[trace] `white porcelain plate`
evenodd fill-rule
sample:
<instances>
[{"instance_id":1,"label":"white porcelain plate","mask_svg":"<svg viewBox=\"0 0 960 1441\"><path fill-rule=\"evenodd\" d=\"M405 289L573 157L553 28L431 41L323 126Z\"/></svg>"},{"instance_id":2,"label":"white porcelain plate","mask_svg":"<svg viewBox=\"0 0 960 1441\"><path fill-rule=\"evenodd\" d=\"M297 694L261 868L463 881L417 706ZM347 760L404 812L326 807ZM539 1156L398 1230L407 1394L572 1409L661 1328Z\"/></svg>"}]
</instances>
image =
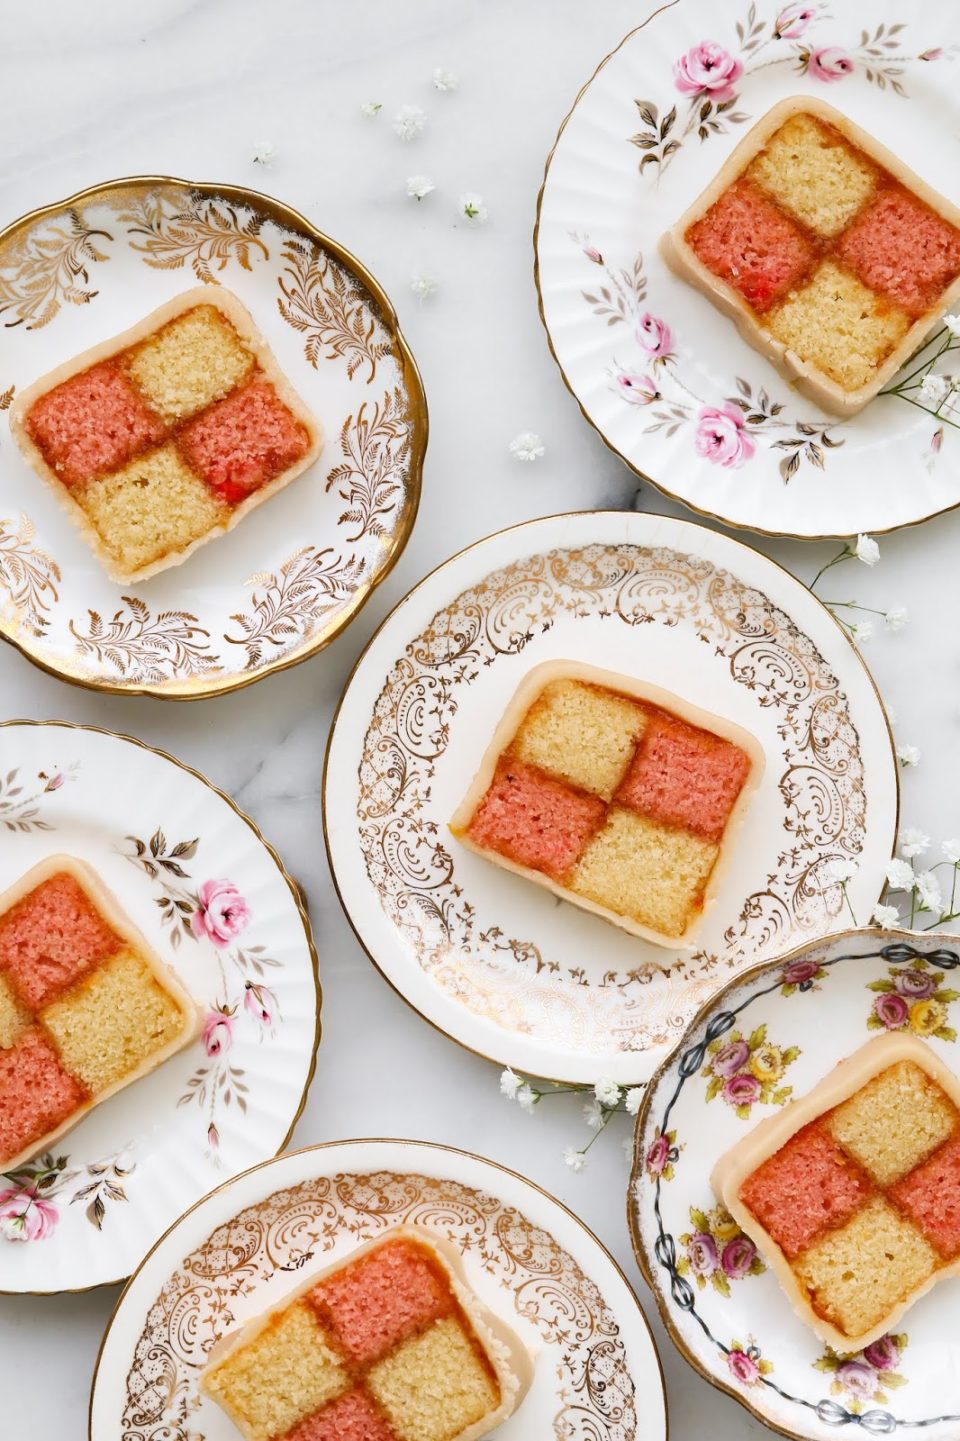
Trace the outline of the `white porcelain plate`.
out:
<instances>
[{"instance_id":1,"label":"white porcelain plate","mask_svg":"<svg viewBox=\"0 0 960 1441\"><path fill-rule=\"evenodd\" d=\"M347 624L401 553L416 515L427 432L426 406L420 378L387 296L361 263L283 203L244 188L142 178L107 183L22 218L0 233L0 412L9 408L16 392L61 362L123 331L173 296L201 283L224 285L246 305L289 380L323 426L326 444L316 464L249 518L178 565L132 588L110 580L46 484L25 464L0 413L0 634L49 671L99 690L188 698L230 691L315 654Z\"/></svg>"},{"instance_id":2,"label":"white porcelain plate","mask_svg":"<svg viewBox=\"0 0 960 1441\"><path fill-rule=\"evenodd\" d=\"M200 1203L149 1253L121 1299L106 1334L93 1384L89 1441L153 1441L189 1433L213 1441L232 1441L237 1432L218 1407L197 1394L197 1376L213 1341L282 1298L303 1267L323 1268L397 1225L421 1226L450 1240L461 1251L469 1285L516 1330L535 1356L535 1382L515 1416L496 1431L498 1438L642 1438L666 1441L666 1404L658 1357L640 1305L612 1258L577 1218L542 1189L493 1163L457 1150L408 1141L367 1140L334 1143L291 1154L240 1176Z\"/></svg>"},{"instance_id":3,"label":"white porcelain plate","mask_svg":"<svg viewBox=\"0 0 960 1441\"><path fill-rule=\"evenodd\" d=\"M827 864L840 856L858 867L849 891L855 909L867 916L881 891L897 823L897 774L886 716L868 671L832 616L798 581L755 550L692 523L636 513L596 512L537 520L489 537L445 563L401 602L368 645L348 685L331 733L324 784L325 827L333 878L359 939L385 976L419 1013L468 1048L527 1073L572 1081L642 1081L681 1034L700 1003L736 969L842 926L842 897ZM655 947L464 850L446 828L520 679L539 663L562 657L651 682L746 728L764 746L767 767L693 955Z\"/></svg>"},{"instance_id":4,"label":"white porcelain plate","mask_svg":"<svg viewBox=\"0 0 960 1441\"><path fill-rule=\"evenodd\" d=\"M722 1153L790 1098L803 1096L840 1061L885 1029L920 1035L952 1069L958 1068L958 937L865 931L850 931L760 967L728 986L699 1013L675 1052L651 1081L637 1125L635 1159L628 1206L635 1251L673 1341L694 1367L712 1383L731 1394L762 1421L790 1436L815 1441L866 1434L953 1441L960 1426L960 1345L956 1329L957 1282L946 1280L909 1310L897 1331L852 1357L838 1358L804 1325L749 1241L713 1199L709 1174Z\"/></svg>"},{"instance_id":5,"label":"white porcelain plate","mask_svg":"<svg viewBox=\"0 0 960 1441\"><path fill-rule=\"evenodd\" d=\"M175 759L127 737L62 722L12 722L0 726L0 892L46 855L63 852L90 863L206 1014L203 1034L194 1044L94 1110L51 1149L0 1179L0 1292L68 1292L115 1281L129 1274L152 1242L188 1207L215 1185L284 1148L305 1100L319 1036L319 987L311 929L295 886L256 827L229 798ZM240 926L216 926L225 901L231 901Z\"/></svg>"},{"instance_id":6,"label":"white porcelain plate","mask_svg":"<svg viewBox=\"0 0 960 1441\"><path fill-rule=\"evenodd\" d=\"M881 396L857 416L840 422L797 395L706 298L668 271L657 250L658 240L702 190L749 128L777 101L796 92L822 97L848 115L954 201L960 148L960 10L928 0L847 0L837 5L769 0L675 0L659 9L603 62L566 119L548 163L539 207L535 251L542 315L557 363L588 419L629 465L691 508L753 531L808 537L883 531L917 522L960 503L960 436L951 424L896 396Z\"/></svg>"}]
</instances>

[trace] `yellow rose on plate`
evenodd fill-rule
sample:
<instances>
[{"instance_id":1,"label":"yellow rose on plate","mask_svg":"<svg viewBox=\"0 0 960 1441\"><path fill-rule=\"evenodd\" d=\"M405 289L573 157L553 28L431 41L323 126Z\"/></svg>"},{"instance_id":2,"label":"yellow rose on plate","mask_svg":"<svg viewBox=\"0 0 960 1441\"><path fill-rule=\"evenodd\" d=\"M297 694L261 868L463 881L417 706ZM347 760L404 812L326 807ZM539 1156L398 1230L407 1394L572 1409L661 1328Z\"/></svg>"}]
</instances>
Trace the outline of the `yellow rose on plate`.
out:
<instances>
[{"instance_id":1,"label":"yellow rose on plate","mask_svg":"<svg viewBox=\"0 0 960 1441\"><path fill-rule=\"evenodd\" d=\"M752 1053L749 1064L749 1068L753 1074L761 1083L775 1081L781 1077L785 1068L781 1048L771 1044L763 1044Z\"/></svg>"},{"instance_id":2,"label":"yellow rose on plate","mask_svg":"<svg viewBox=\"0 0 960 1441\"><path fill-rule=\"evenodd\" d=\"M718 1242L725 1243L740 1235L740 1228L737 1223L724 1207L716 1207L708 1213L709 1231Z\"/></svg>"},{"instance_id":3,"label":"yellow rose on plate","mask_svg":"<svg viewBox=\"0 0 960 1441\"><path fill-rule=\"evenodd\" d=\"M934 999L917 1000L910 1006L909 1015L910 1028L915 1033L924 1036L932 1035L944 1024L947 1018L946 1008L943 1003Z\"/></svg>"}]
</instances>

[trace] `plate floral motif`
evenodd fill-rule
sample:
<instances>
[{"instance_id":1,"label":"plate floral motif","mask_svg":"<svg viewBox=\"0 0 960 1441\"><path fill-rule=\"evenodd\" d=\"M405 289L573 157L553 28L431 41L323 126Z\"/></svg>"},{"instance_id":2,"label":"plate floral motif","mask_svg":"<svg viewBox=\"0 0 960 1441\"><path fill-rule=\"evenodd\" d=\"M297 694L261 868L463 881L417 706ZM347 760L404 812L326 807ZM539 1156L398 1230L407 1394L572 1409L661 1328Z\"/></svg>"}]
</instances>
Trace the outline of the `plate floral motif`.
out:
<instances>
[{"instance_id":1,"label":"plate floral motif","mask_svg":"<svg viewBox=\"0 0 960 1441\"><path fill-rule=\"evenodd\" d=\"M588 1436L599 1441L622 1441L639 1434L662 1439L666 1419L655 1353L638 1305L608 1256L568 1212L521 1179L465 1154L406 1142L354 1142L306 1150L243 1178L222 1192L182 1220L144 1264L109 1327L93 1387L90 1441L121 1433L131 1441L153 1441L161 1434L187 1441L224 1439L231 1426L209 1401L200 1400L195 1381L210 1348L221 1336L288 1290L302 1267L322 1267L398 1224L424 1226L449 1239L461 1253L471 1284L536 1348L537 1383L516 1419L503 1426L503 1436Z\"/></svg>"},{"instance_id":2,"label":"plate floral motif","mask_svg":"<svg viewBox=\"0 0 960 1441\"><path fill-rule=\"evenodd\" d=\"M858 718L845 685L854 680L845 655L835 652L834 624L812 616L815 634L790 614L796 592L761 562L759 571L745 576L736 546L664 518L598 515L540 521L480 544L491 554L489 570L469 551L436 573L388 621L362 659L336 719L326 763L325 814L332 868L349 915L375 961L419 1010L465 1043L523 1071L571 1080L611 1073L624 1082L641 1079L725 971L839 924L843 898L828 869L831 857L854 858L867 910L880 886L890 820L870 778L862 724L871 725L871 705ZM753 842L745 841L728 888L706 921L694 954L664 952L534 896L463 853L449 837L446 824L478 762L482 746L524 672L549 656L596 659L599 653L612 670L626 669L689 696L689 674L698 674L698 703L738 720L764 741L768 758ZM784 1069L794 1056L766 1046L752 1059L758 1067L775 1056ZM876 758L888 784L893 778L886 736Z\"/></svg>"},{"instance_id":3,"label":"plate floral motif","mask_svg":"<svg viewBox=\"0 0 960 1441\"><path fill-rule=\"evenodd\" d=\"M551 349L587 417L634 469L693 508L756 531L803 536L846 535L907 525L960 503L960 489L941 457L957 419L940 381L937 402L928 404L914 384L900 397L894 384L859 416L840 420L797 398L771 365L741 340L732 324L668 269L657 253L658 240L716 172L744 131L778 100L797 92L824 95L936 184L929 139L943 133L943 115L953 108L960 22L926 0L906 14L890 0L866 8L759 1L718 11L704 0L674 0L658 9L602 63L565 121L547 164L535 235L536 275ZM918 476L908 495L899 480L906 465Z\"/></svg>"},{"instance_id":4,"label":"plate floral motif","mask_svg":"<svg viewBox=\"0 0 960 1441\"><path fill-rule=\"evenodd\" d=\"M311 935L298 893L257 831L229 799L173 759L127 738L67 723L9 722L0 727L0 890L44 856L61 850L90 862L205 1012L202 1034L194 1045L87 1117L53 1150L0 1177L0 1291L72 1290L113 1281L131 1269L145 1248L172 1219L212 1186L283 1147L304 1101L317 1043L319 995ZM278 1077L269 1057L276 1042L284 1047L284 1073Z\"/></svg>"},{"instance_id":5,"label":"plate floral motif","mask_svg":"<svg viewBox=\"0 0 960 1441\"><path fill-rule=\"evenodd\" d=\"M960 1391L952 1346L943 1341L953 1302L934 1293L916 1304L907 1316L910 1334L887 1335L855 1356L835 1356L803 1325L771 1272L753 1266L749 1249L737 1250L737 1229L713 1199L709 1177L718 1158L777 1104L771 1095L746 1114L707 1106L699 1077L706 1058L755 1028L795 1037L799 1048L791 1070L795 1095L802 1095L864 1041L864 995L883 997L925 989L924 1003L960 965L960 943L956 937L854 930L757 967L730 983L699 1012L676 1051L653 1077L638 1118L628 1212L637 1260L656 1297L667 1330L687 1360L711 1382L736 1396L762 1421L789 1436L819 1441L859 1429L871 1435L905 1436L919 1430L939 1441L955 1435L960 1416ZM924 1038L951 1065L953 1040L928 1030ZM664 1136L670 1136L670 1169L660 1164ZM757 1356L741 1340L749 1335Z\"/></svg>"},{"instance_id":6,"label":"plate floral motif","mask_svg":"<svg viewBox=\"0 0 960 1441\"><path fill-rule=\"evenodd\" d=\"M6 500L0 511L0 632L33 660L69 679L110 691L186 697L225 692L314 654L347 624L399 556L416 516L428 424L421 382L386 296L361 264L281 202L238 188L133 180L100 186L16 221L0 234L0 456ZM196 283L229 285L247 305L291 380L323 424L327 444L316 466L295 484L295 501L278 495L251 530L244 526L174 572L128 594L108 580L56 503L22 460L1 420L17 389L78 351L117 332L180 290Z\"/></svg>"}]
</instances>

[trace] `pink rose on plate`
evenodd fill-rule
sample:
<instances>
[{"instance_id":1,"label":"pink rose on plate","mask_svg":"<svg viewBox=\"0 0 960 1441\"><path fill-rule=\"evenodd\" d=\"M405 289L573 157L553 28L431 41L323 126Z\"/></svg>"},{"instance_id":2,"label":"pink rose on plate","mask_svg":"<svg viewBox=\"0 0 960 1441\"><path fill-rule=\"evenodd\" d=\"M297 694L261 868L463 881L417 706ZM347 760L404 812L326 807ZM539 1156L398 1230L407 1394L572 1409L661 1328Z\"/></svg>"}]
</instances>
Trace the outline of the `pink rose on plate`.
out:
<instances>
[{"instance_id":1,"label":"pink rose on plate","mask_svg":"<svg viewBox=\"0 0 960 1441\"><path fill-rule=\"evenodd\" d=\"M937 988L932 975L921 971L908 969L897 972L894 978L895 989L899 995L913 999L926 999L932 996Z\"/></svg>"},{"instance_id":2,"label":"pink rose on plate","mask_svg":"<svg viewBox=\"0 0 960 1441\"><path fill-rule=\"evenodd\" d=\"M730 1042L716 1053L711 1064L712 1069L715 1075L726 1078L735 1074L748 1062L750 1053L748 1045L743 1040Z\"/></svg>"},{"instance_id":3,"label":"pink rose on plate","mask_svg":"<svg viewBox=\"0 0 960 1441\"><path fill-rule=\"evenodd\" d=\"M885 993L878 996L873 1006L874 1014L886 1029L893 1030L901 1029L907 1024L909 1017L909 1010L906 1000L898 994Z\"/></svg>"},{"instance_id":4,"label":"pink rose on plate","mask_svg":"<svg viewBox=\"0 0 960 1441\"><path fill-rule=\"evenodd\" d=\"M720 407L703 407L699 413L695 444L696 452L711 462L726 468L737 468L755 455L755 445L745 428L743 414L738 407L729 402Z\"/></svg>"},{"instance_id":5,"label":"pink rose on plate","mask_svg":"<svg viewBox=\"0 0 960 1441\"><path fill-rule=\"evenodd\" d=\"M705 95L719 102L729 99L732 95L734 85L743 72L742 62L732 56L725 48L713 41L702 41L677 60L674 66L674 76L677 89L683 94L693 96Z\"/></svg>"},{"instance_id":6,"label":"pink rose on plate","mask_svg":"<svg viewBox=\"0 0 960 1441\"><path fill-rule=\"evenodd\" d=\"M251 914L249 905L234 883L226 879L217 879L204 882L199 889L199 905L191 917L191 928L196 938L207 937L216 947L225 947L249 925Z\"/></svg>"},{"instance_id":7,"label":"pink rose on plate","mask_svg":"<svg viewBox=\"0 0 960 1441\"><path fill-rule=\"evenodd\" d=\"M775 21L774 30L775 38L796 39L802 35L816 15L816 7L803 4L789 4L780 13Z\"/></svg>"},{"instance_id":8,"label":"pink rose on plate","mask_svg":"<svg viewBox=\"0 0 960 1441\"><path fill-rule=\"evenodd\" d=\"M893 1337L884 1335L863 1350L864 1360L877 1371L893 1371L899 1363L901 1354L900 1349Z\"/></svg>"},{"instance_id":9,"label":"pink rose on plate","mask_svg":"<svg viewBox=\"0 0 960 1441\"><path fill-rule=\"evenodd\" d=\"M727 1362L730 1372L737 1381L747 1385L753 1385L757 1380L760 1373L757 1360L747 1352L740 1349L731 1349L727 1355Z\"/></svg>"},{"instance_id":10,"label":"pink rose on plate","mask_svg":"<svg viewBox=\"0 0 960 1441\"><path fill-rule=\"evenodd\" d=\"M582 247L583 254L594 264L603 265L603 257L601 252L596 247L589 243L585 243Z\"/></svg>"},{"instance_id":11,"label":"pink rose on plate","mask_svg":"<svg viewBox=\"0 0 960 1441\"><path fill-rule=\"evenodd\" d=\"M665 322L654 316L649 312L645 312L637 322L637 339L642 348L652 356L658 358L670 353L673 347L673 337L671 329Z\"/></svg>"},{"instance_id":12,"label":"pink rose on plate","mask_svg":"<svg viewBox=\"0 0 960 1441\"><path fill-rule=\"evenodd\" d=\"M34 1241L46 1239L53 1235L59 1219L59 1214L55 1205L48 1200L41 1199L31 1186L7 1188L0 1193L0 1236L11 1241Z\"/></svg>"},{"instance_id":13,"label":"pink rose on plate","mask_svg":"<svg viewBox=\"0 0 960 1441\"><path fill-rule=\"evenodd\" d=\"M725 1082L722 1092L723 1098L730 1104L736 1106L744 1105L749 1106L755 1103L759 1099L761 1090L761 1083L752 1073L740 1073L731 1077Z\"/></svg>"},{"instance_id":14,"label":"pink rose on plate","mask_svg":"<svg viewBox=\"0 0 960 1441\"><path fill-rule=\"evenodd\" d=\"M270 989L265 986L247 981L245 985L244 1007L251 1016L264 1026L271 1026L279 1013L279 1008L276 996Z\"/></svg>"},{"instance_id":15,"label":"pink rose on plate","mask_svg":"<svg viewBox=\"0 0 960 1441\"><path fill-rule=\"evenodd\" d=\"M724 1274L731 1279L743 1278L749 1271L757 1255L756 1245L746 1236L738 1236L727 1242L721 1254L721 1264Z\"/></svg>"},{"instance_id":16,"label":"pink rose on plate","mask_svg":"<svg viewBox=\"0 0 960 1441\"><path fill-rule=\"evenodd\" d=\"M213 1057L223 1054L232 1047L235 1019L234 1010L226 1008L215 1008L208 1013L203 1028L202 1039L207 1055Z\"/></svg>"},{"instance_id":17,"label":"pink rose on plate","mask_svg":"<svg viewBox=\"0 0 960 1441\"><path fill-rule=\"evenodd\" d=\"M616 378L619 390L625 399L632 404L645 406L661 398L655 379L648 375L619 371Z\"/></svg>"},{"instance_id":18,"label":"pink rose on plate","mask_svg":"<svg viewBox=\"0 0 960 1441\"><path fill-rule=\"evenodd\" d=\"M717 1268L719 1260L716 1244L713 1238L709 1234L700 1232L693 1235L687 1243L687 1253L691 1269L694 1274L705 1277L711 1276Z\"/></svg>"},{"instance_id":19,"label":"pink rose on plate","mask_svg":"<svg viewBox=\"0 0 960 1441\"><path fill-rule=\"evenodd\" d=\"M832 46L813 51L808 56L807 72L811 77L824 83L834 83L853 73L855 63L840 47Z\"/></svg>"},{"instance_id":20,"label":"pink rose on plate","mask_svg":"<svg viewBox=\"0 0 960 1441\"><path fill-rule=\"evenodd\" d=\"M836 1370L836 1380L846 1390L860 1399L872 1399L878 1388L878 1377L876 1371L868 1365L857 1361L848 1361L841 1364Z\"/></svg>"},{"instance_id":21,"label":"pink rose on plate","mask_svg":"<svg viewBox=\"0 0 960 1441\"><path fill-rule=\"evenodd\" d=\"M813 979L820 968L819 962L811 960L800 960L787 965L784 969L782 975L783 984L789 984L800 986Z\"/></svg>"}]
</instances>

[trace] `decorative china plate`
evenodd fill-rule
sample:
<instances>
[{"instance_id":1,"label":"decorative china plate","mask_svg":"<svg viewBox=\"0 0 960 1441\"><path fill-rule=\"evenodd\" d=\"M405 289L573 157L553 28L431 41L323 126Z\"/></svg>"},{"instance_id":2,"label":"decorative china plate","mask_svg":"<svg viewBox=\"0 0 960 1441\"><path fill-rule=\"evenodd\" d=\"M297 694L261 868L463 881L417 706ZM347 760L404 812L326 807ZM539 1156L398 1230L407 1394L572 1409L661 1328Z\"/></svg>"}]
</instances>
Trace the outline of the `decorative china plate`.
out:
<instances>
[{"instance_id":1,"label":"decorative china plate","mask_svg":"<svg viewBox=\"0 0 960 1441\"><path fill-rule=\"evenodd\" d=\"M793 577L749 547L692 523L638 513L595 512L534 521L491 536L446 562L402 600L369 643L347 687L331 731L324 780L324 825L334 882L359 940L386 977L419 1013L464 1046L523 1072L569 1081L641 1082L681 1035L692 1014L733 970L843 926L844 905L828 862L841 857L858 867L848 890L855 912L866 918L882 888L897 823L897 771L884 709L863 662L829 612ZM577 661L640 678L746 728L765 748L765 772L692 955L655 947L472 854L447 829L507 703L525 674L542 661Z\"/></svg>"},{"instance_id":2,"label":"decorative china plate","mask_svg":"<svg viewBox=\"0 0 960 1441\"><path fill-rule=\"evenodd\" d=\"M0 633L40 666L72 681L115 693L191 698L228 692L314 655L344 628L399 557L416 517L427 432L426 402L416 366L382 288L356 259L286 204L243 188L144 176L100 185L19 219L0 234L0 412L9 408L16 392L56 365L129 327L165 301L199 283L224 284L246 305L289 380L322 424L326 443L317 464L248 520L180 565L132 588L109 580L51 492L25 464L0 414Z\"/></svg>"},{"instance_id":3,"label":"decorative china plate","mask_svg":"<svg viewBox=\"0 0 960 1441\"><path fill-rule=\"evenodd\" d=\"M160 1436L232 1441L236 1431L218 1407L197 1395L197 1375L214 1340L272 1304L295 1286L301 1267L322 1268L343 1259L359 1245L399 1225L423 1226L448 1239L461 1251L468 1282L484 1303L500 1313L536 1355L533 1386L515 1416L497 1430L497 1438L644 1437L646 1441L666 1441L666 1401L657 1352L646 1321L630 1286L604 1247L571 1212L534 1184L494 1163L460 1151L411 1141L363 1140L313 1147L259 1166L226 1184L187 1213L146 1257L121 1298L104 1338L92 1388L89 1441L156 1441Z\"/></svg>"},{"instance_id":4,"label":"decorative china plate","mask_svg":"<svg viewBox=\"0 0 960 1441\"><path fill-rule=\"evenodd\" d=\"M605 60L577 98L548 159L535 232L535 264L542 316L553 355L587 419L633 469L696 511L757 532L810 538L890 530L917 522L960 504L960 415L947 400L940 417L895 395L880 396L857 416L840 421L803 399L703 296L666 269L657 242L713 177L744 134L776 101L799 92L827 99L950 197L960 154L960 11L924 0L906 8L899 0L799 4L778 0L674 0L656 11Z\"/></svg>"},{"instance_id":5,"label":"decorative china plate","mask_svg":"<svg viewBox=\"0 0 960 1441\"><path fill-rule=\"evenodd\" d=\"M956 1437L960 1423L960 1371L957 1360L955 1284L943 1284L910 1308L900 1328L853 1357L838 1358L802 1323L755 1249L714 1199L709 1180L716 1159L765 1116L811 1089L831 1068L874 1036L893 1029L921 1036L954 1071L960 1066L958 1049L960 938L861 929L804 947L733 980L699 1012L679 1046L651 1080L638 1121L628 1211L637 1260L657 1300L666 1328L688 1362L708 1380L737 1399L761 1421L789 1436L817 1441L862 1433L903 1437L920 1433L934 1441Z\"/></svg>"},{"instance_id":6,"label":"decorative china plate","mask_svg":"<svg viewBox=\"0 0 960 1441\"><path fill-rule=\"evenodd\" d=\"M89 863L206 1014L201 1038L143 1079L99 1106L46 1153L0 1178L0 1292L69 1292L116 1281L130 1273L148 1247L183 1211L214 1186L285 1147L305 1101L319 1037L320 992L311 929L299 892L274 851L230 798L176 759L128 737L67 723L13 721L0 725L0 892L43 857L61 851Z\"/></svg>"}]
</instances>

